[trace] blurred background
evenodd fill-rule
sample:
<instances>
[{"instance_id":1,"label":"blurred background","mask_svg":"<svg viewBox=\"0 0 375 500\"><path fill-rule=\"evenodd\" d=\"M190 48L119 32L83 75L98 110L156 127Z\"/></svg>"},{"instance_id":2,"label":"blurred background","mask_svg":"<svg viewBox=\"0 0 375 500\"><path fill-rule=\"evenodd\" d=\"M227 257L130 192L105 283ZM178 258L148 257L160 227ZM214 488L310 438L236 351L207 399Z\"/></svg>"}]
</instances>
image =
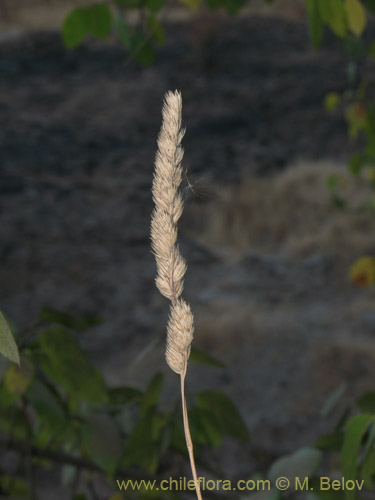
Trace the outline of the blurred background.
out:
<instances>
[{"instance_id":1,"label":"blurred background","mask_svg":"<svg viewBox=\"0 0 375 500\"><path fill-rule=\"evenodd\" d=\"M266 476L273 461L302 447L314 448L317 437L334 432L335 443L316 448L338 454L318 461L325 472L337 469L344 431L335 426L342 414L351 415L357 398L374 389L375 335L374 285L375 280L374 191L375 175L374 46L373 2L334 1L333 15L326 12L320 1L278 0L183 2L108 2L85 18L94 2L79 0L0 0L0 224L1 230L0 303L21 351L21 371L1 359L1 498L122 499L112 482L118 467L127 466L141 474L189 476L179 424L179 382L164 361L164 342L169 305L154 286L155 266L149 238L153 168L164 93L169 89L182 91L185 138L183 193L186 207L179 229L181 251L188 263L184 295L196 316L195 357L190 364L187 380L191 407L198 391L224 392L236 406L239 430L231 432L191 411L202 470L228 478L249 478L257 472ZM75 389L87 376L104 379L110 399L88 398L90 382L75 394ZM142 422L145 394L151 392L152 417ZM142 439L158 415L157 429L145 444ZM110 478L106 483L95 468L103 468ZM291 491L284 498L309 498ZM145 455L138 459L134 450L145 449ZM91 466L73 460L81 455ZM123 438L125 451L115 448Z\"/></svg>"}]
</instances>

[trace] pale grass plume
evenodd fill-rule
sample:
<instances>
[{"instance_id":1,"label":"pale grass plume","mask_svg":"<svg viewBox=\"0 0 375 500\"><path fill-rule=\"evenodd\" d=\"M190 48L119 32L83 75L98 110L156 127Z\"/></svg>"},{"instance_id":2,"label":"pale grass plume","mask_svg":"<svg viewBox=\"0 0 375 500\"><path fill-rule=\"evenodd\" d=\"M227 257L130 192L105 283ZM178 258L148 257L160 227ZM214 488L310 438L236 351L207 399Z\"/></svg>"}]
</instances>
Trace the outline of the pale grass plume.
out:
<instances>
[{"instance_id":1,"label":"pale grass plume","mask_svg":"<svg viewBox=\"0 0 375 500\"><path fill-rule=\"evenodd\" d=\"M166 92L162 113L163 120L158 139L158 150L156 155L154 177L152 190L155 207L152 215L151 232L152 248L156 258L157 270L156 284L161 294L168 298L171 302L170 317L167 330L166 360L171 369L181 375L185 369L190 350L190 345L193 337L194 327L193 315L188 304L180 297L183 290L183 280L186 270L186 263L179 250L177 243L177 223L183 211L183 203L179 187L182 179L182 166L183 150L181 144L184 132L181 126L182 99L180 92Z\"/></svg>"},{"instance_id":2,"label":"pale grass plume","mask_svg":"<svg viewBox=\"0 0 375 500\"><path fill-rule=\"evenodd\" d=\"M157 268L156 285L162 295L171 300L170 313L167 329L166 360L170 368L176 373L180 375L183 421L187 447L198 500L202 500L196 469L189 425L185 394L185 380L190 349L194 331L194 318L189 305L181 298L184 277L186 270L186 263L181 255L177 242L177 224L183 210L183 201L180 190L183 171L181 163L183 158L183 150L181 143L184 133L181 123L182 103L181 93L168 91L165 96L162 112L163 120L158 139L158 150L156 156L152 192L155 205L151 222L151 240Z\"/></svg>"}]
</instances>

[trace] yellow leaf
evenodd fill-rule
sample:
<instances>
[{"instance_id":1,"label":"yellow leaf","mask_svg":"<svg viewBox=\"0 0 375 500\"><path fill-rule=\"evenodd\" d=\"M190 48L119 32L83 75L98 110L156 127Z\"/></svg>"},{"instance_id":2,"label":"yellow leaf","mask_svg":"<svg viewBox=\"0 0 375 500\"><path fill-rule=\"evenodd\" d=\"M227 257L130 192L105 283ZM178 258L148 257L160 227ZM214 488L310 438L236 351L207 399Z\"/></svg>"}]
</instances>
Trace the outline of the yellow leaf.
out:
<instances>
[{"instance_id":1,"label":"yellow leaf","mask_svg":"<svg viewBox=\"0 0 375 500\"><path fill-rule=\"evenodd\" d=\"M324 101L324 105L327 111L334 111L338 106L340 101L340 97L338 93L336 92L329 92L325 97Z\"/></svg>"},{"instance_id":2,"label":"yellow leaf","mask_svg":"<svg viewBox=\"0 0 375 500\"><path fill-rule=\"evenodd\" d=\"M349 28L354 35L360 36L363 32L365 28L366 24L366 15L365 10L360 0L345 0L345 5L347 13L348 23Z\"/></svg>"},{"instance_id":3,"label":"yellow leaf","mask_svg":"<svg viewBox=\"0 0 375 500\"><path fill-rule=\"evenodd\" d=\"M370 183L375 183L375 165L368 167L365 174L367 179Z\"/></svg>"},{"instance_id":4,"label":"yellow leaf","mask_svg":"<svg viewBox=\"0 0 375 500\"><path fill-rule=\"evenodd\" d=\"M358 286L363 287L375 285L375 258L368 256L363 256L355 261L351 266L349 274L351 282Z\"/></svg>"},{"instance_id":5,"label":"yellow leaf","mask_svg":"<svg viewBox=\"0 0 375 500\"><path fill-rule=\"evenodd\" d=\"M6 372L4 376L4 383L6 387L11 393L21 396L26 392L30 384L33 377L34 372L34 368L31 362L26 358L22 358L20 366L14 364L10 365Z\"/></svg>"}]
</instances>

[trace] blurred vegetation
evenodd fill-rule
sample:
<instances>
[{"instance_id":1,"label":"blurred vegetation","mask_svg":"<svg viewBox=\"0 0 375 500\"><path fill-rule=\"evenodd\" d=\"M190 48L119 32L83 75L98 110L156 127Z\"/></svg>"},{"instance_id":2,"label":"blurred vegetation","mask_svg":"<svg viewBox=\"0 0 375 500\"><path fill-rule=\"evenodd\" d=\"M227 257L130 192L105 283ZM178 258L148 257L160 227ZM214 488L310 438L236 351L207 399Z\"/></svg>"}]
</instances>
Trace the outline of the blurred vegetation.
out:
<instances>
[{"instance_id":1,"label":"blurred vegetation","mask_svg":"<svg viewBox=\"0 0 375 500\"><path fill-rule=\"evenodd\" d=\"M118 491L115 480L119 478L162 478L171 475L174 460L188 461L179 399L166 407L160 404L163 387L163 373L156 373L144 390L128 386L108 387L103 376L93 364L81 346L81 335L101 320L91 316L75 316L51 309L43 309L36 324L22 333L15 333L20 349L21 365L10 363L3 365L0 387L0 433L1 452L5 457L11 450L18 453L16 470L7 470L4 460L0 469L0 493L9 498L37 498L35 477L39 469L48 470L54 465L59 464L63 483L70 486L72 498L86 498L80 490L83 483L88 491L93 488L93 476L101 475L114 492ZM205 463L203 454L220 447L226 435L242 442L249 441L248 431L238 411L228 396L221 391L205 390L192 395L189 412L192 433L197 455L203 468ZM211 366L224 367L222 363L201 350L193 349L191 360ZM9 335L10 329L3 320L0 335Z\"/></svg>"},{"instance_id":2,"label":"blurred vegetation","mask_svg":"<svg viewBox=\"0 0 375 500\"><path fill-rule=\"evenodd\" d=\"M155 373L144 390L129 386L110 387L81 347L81 335L100 322L99 318L91 316L75 316L51 309L43 309L35 325L23 332L13 331L20 347L20 365L9 362L1 364L0 401L0 445L2 455L16 454L16 462L7 467L4 459L0 468L0 493L7 499L25 498L38 499L37 475L42 471L50 471L58 467L62 486L70 491L68 498L74 500L105 498L109 500L122 500L117 480L132 479L160 480L176 475L176 462L180 471L188 460L179 401L174 401L166 408L165 401L161 404L163 385L163 373ZM278 477L287 477L292 485L299 479L309 478L308 488L302 488L305 500L331 499L354 500L359 497L353 488L343 492L321 488L319 472L326 463L333 465L331 477L345 477L346 481L357 481L363 491L375 491L375 392L365 393L358 399L354 408L341 406L341 414L337 411L348 387L342 383L328 397L321 411L322 418L326 418L336 411L337 422L330 433L318 437L314 448L305 447L277 459L266 472L254 474L245 480L266 479L273 485ZM211 452L219 450L226 435L242 443L249 442L249 433L236 407L224 392L206 389L191 396L189 411L192 435L201 475L207 474L218 479L229 480L223 474L212 469ZM206 352L194 348L190 360L219 368L225 366ZM141 488L141 491L127 491L127 497L178 497L178 492L165 491L161 493ZM274 500L285 498L281 492L272 487L271 491L253 494L247 498ZM99 477L113 493L104 497L99 495L95 489ZM4 345L4 331L7 336L12 328L1 321L1 350Z\"/></svg>"}]
</instances>

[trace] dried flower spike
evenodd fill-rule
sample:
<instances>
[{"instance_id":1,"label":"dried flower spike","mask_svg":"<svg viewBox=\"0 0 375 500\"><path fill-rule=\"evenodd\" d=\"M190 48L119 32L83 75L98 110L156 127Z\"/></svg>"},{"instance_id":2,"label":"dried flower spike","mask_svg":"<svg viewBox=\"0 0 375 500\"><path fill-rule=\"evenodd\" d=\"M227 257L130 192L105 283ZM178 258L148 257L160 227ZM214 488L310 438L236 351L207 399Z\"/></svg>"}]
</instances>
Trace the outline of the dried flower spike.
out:
<instances>
[{"instance_id":1,"label":"dried flower spike","mask_svg":"<svg viewBox=\"0 0 375 500\"><path fill-rule=\"evenodd\" d=\"M156 285L162 295L171 300L170 315L167 330L166 360L170 368L175 372L180 375L183 418L186 441L198 500L202 500L194 459L193 446L190 434L185 394L185 379L190 349L194 331L194 319L190 307L181 297L183 289L183 280L186 270L186 263L180 253L177 243L177 223L183 211L183 202L179 190L182 178L182 165L183 151L181 144L184 133L181 124L182 98L178 91L172 92L166 92L162 113L163 120L158 139L158 150L156 156L152 192L155 205L151 222L151 241L157 267Z\"/></svg>"},{"instance_id":2,"label":"dried flower spike","mask_svg":"<svg viewBox=\"0 0 375 500\"><path fill-rule=\"evenodd\" d=\"M190 345L193 337L194 325L193 315L187 303L180 298L183 290L183 280L186 270L186 263L180 253L177 243L177 223L183 211L183 202L179 189L182 178L182 165L183 151L181 143L184 133L181 127L181 118L182 102L181 95L178 91L166 93L163 109L163 120L161 129L158 139L158 150L156 155L154 176L152 190L155 207L152 215L151 232L152 248L156 259L157 269L156 284L160 292L172 302L168 327L166 354L166 360L171 369L181 375L186 368L186 364L190 353Z\"/></svg>"}]
</instances>

